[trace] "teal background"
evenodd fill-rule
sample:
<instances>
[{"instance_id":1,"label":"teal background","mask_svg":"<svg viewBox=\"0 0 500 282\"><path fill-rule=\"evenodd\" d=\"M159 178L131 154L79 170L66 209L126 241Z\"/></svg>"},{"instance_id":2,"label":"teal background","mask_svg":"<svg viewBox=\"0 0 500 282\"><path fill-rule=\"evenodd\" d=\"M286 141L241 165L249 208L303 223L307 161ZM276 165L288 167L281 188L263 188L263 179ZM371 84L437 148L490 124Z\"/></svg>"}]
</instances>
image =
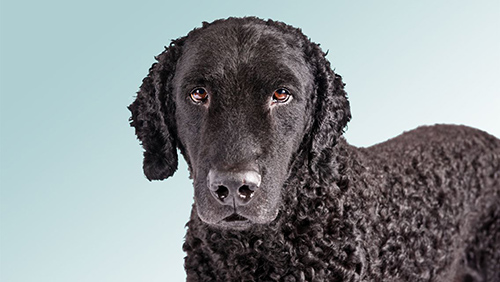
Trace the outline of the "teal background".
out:
<instances>
[{"instance_id":1,"label":"teal background","mask_svg":"<svg viewBox=\"0 0 500 282\"><path fill-rule=\"evenodd\" d=\"M252 15L280 20L302 28L305 33L329 52L328 57L336 71L344 77L354 116L346 134L349 142L359 146L367 146L387 139L422 124L450 123L471 125L500 137L500 1L260 1L153 1L122 1L2 0L0 6L1 19L0 144L1 213L0 224L0 281L184 281L182 242L192 200L192 190L184 161L174 177L162 182L148 182L142 174L142 151L132 129L128 125L129 113L127 109L154 59L172 39L182 36L202 22L224 17Z\"/></svg>"}]
</instances>

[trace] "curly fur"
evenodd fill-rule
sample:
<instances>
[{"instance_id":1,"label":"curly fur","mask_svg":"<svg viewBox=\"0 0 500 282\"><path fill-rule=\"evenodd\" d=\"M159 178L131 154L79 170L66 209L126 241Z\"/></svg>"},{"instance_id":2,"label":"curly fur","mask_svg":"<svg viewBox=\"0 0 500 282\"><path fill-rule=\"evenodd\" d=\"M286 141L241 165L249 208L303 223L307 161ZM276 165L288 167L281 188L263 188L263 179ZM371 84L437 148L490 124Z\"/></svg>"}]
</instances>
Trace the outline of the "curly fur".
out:
<instances>
[{"instance_id":1,"label":"curly fur","mask_svg":"<svg viewBox=\"0 0 500 282\"><path fill-rule=\"evenodd\" d=\"M342 78L334 73L319 46L309 41L300 30L278 22L247 18L231 19L214 21L190 32L187 36L173 41L157 59L144 80L136 100L129 108L132 112L131 123L144 148L144 170L148 180L160 180L171 176L177 168L176 147L184 156L195 179L196 165L186 145L190 140L181 140L177 109L174 96L174 77L188 39L204 33L210 27L228 25L264 25L295 39L290 44L302 50L314 81L305 112L309 113L300 144L289 160L286 180L282 185L277 217L269 224L256 224L245 230L224 229L204 222L198 215L195 201L183 249L187 254L185 265L188 281L500 281L500 140L484 132L462 126L439 125L419 128L369 148L357 148L348 144L341 135L351 116Z\"/></svg>"}]
</instances>

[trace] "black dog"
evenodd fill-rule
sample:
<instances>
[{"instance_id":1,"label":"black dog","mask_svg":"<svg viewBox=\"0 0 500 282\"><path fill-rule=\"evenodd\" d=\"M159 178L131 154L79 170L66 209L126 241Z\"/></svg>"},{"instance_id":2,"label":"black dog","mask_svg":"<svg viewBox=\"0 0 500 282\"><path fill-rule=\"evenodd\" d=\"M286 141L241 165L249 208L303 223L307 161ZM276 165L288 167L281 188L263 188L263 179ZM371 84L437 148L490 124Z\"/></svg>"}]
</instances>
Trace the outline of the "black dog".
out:
<instances>
[{"instance_id":1,"label":"black dog","mask_svg":"<svg viewBox=\"0 0 500 282\"><path fill-rule=\"evenodd\" d=\"M174 41L158 57L142 84L136 100L129 108L132 112L131 123L144 148L144 172L149 180L160 180L171 176L177 168L177 147L187 161L194 184L195 200L184 247L187 254L185 265L189 281L500 281L500 140L481 131L461 126L422 127L370 148L356 148L347 144L341 135L351 116L342 78L333 72L321 49L296 29L282 23L251 18L231 18L207 24Z\"/></svg>"}]
</instances>

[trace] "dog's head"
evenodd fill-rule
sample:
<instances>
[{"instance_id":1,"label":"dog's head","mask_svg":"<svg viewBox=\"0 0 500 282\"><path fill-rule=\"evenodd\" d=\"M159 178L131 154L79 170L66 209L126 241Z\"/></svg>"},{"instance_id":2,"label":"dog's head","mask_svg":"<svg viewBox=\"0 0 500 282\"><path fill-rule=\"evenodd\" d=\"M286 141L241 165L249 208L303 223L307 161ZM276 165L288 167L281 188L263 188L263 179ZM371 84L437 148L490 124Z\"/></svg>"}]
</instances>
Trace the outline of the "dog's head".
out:
<instances>
[{"instance_id":1,"label":"dog's head","mask_svg":"<svg viewBox=\"0 0 500 282\"><path fill-rule=\"evenodd\" d=\"M243 229L256 224L265 224L274 220L279 212L283 185L295 165L307 166L312 177L319 183L329 182L333 179L332 162L332 149L350 118L349 106L340 76L334 74L318 45L311 42L299 30L282 23L251 18L232 18L207 24L174 41L157 58L141 86L136 99L129 107L132 113L131 122L144 148L144 173L149 180L161 180L173 175L177 167L177 147L187 161L194 182L196 211L200 219L210 225L225 228Z\"/></svg>"}]
</instances>

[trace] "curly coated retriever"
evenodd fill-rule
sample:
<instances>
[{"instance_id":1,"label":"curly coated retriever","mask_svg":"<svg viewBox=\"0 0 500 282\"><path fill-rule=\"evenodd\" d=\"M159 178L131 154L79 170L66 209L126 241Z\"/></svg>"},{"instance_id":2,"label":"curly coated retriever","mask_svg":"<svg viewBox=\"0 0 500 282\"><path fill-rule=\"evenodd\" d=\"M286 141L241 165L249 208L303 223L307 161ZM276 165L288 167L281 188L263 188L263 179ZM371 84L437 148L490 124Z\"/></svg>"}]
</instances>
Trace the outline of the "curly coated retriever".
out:
<instances>
[{"instance_id":1,"label":"curly coated retriever","mask_svg":"<svg viewBox=\"0 0 500 282\"><path fill-rule=\"evenodd\" d=\"M346 143L342 133L351 116L342 78L333 72L324 52L297 29L280 22L249 17L219 20L192 31L186 36L173 41L158 57L141 86L136 99L129 107L132 113L131 122L144 149L144 173L149 180L162 180L172 175L177 169L177 148L187 161L194 188L194 203L183 248L186 253L185 266L188 281L500 281L500 140L482 131L462 126L441 125L418 128L388 141L368 148L356 148Z\"/></svg>"}]
</instances>

